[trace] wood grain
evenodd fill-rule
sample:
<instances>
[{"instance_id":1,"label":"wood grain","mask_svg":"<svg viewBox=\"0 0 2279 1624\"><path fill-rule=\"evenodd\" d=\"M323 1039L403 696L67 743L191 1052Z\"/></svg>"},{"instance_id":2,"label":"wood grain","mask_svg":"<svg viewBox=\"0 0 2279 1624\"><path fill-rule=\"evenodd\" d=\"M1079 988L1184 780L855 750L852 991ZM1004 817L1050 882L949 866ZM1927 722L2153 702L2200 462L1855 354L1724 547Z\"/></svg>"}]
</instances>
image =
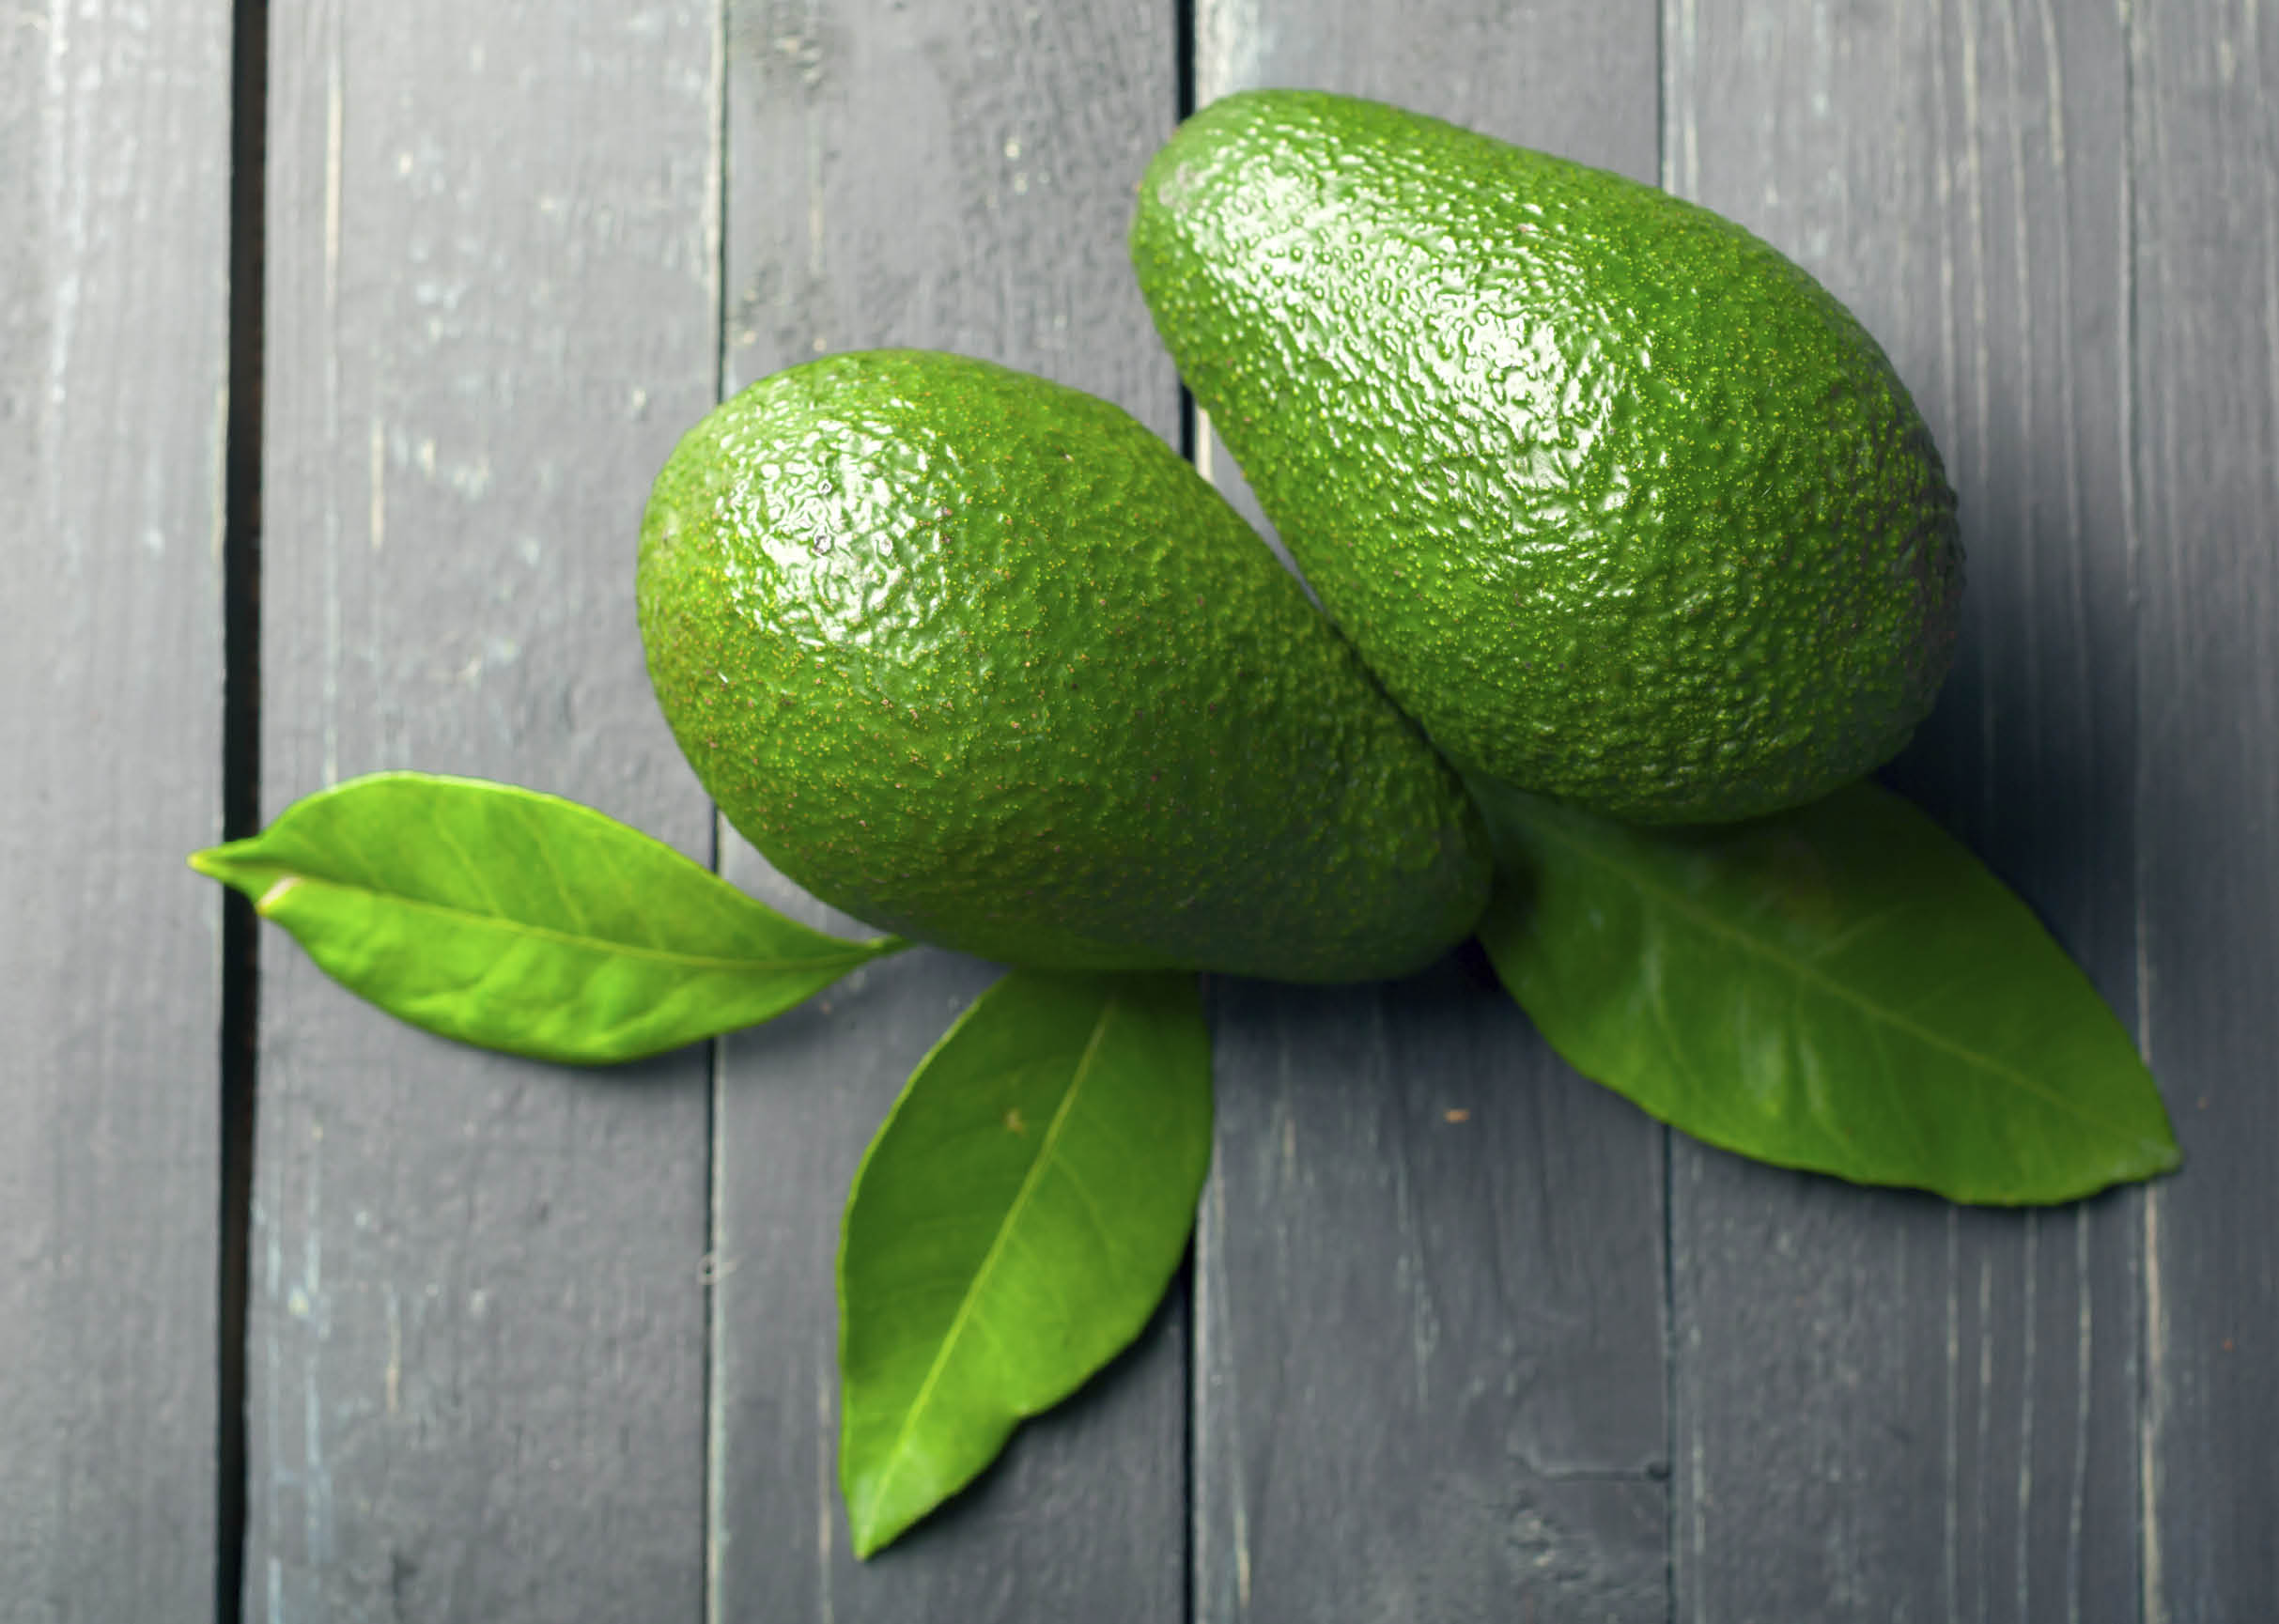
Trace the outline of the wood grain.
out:
<instances>
[{"instance_id":1,"label":"wood grain","mask_svg":"<svg viewBox=\"0 0 2279 1624\"><path fill-rule=\"evenodd\" d=\"M1802 0L1670 0L1665 162L1671 188L1748 224L1817 274L1882 341L1930 422L1961 500L1968 580L1962 646L1938 711L1889 775L2023 893L2124 1017L2135 1004L2132 792L2134 671L2124 496L2123 59L2113 13L2014 1L1850 7L1841 22ZM1673 1142L1672 1265L1678 1350L1675 1567L1680 1618L2134 1618L2137 1267L2135 1193L2039 1214L1976 1211L1758 1168L1682 1139Z\"/></svg>"},{"instance_id":2,"label":"wood grain","mask_svg":"<svg viewBox=\"0 0 2279 1624\"><path fill-rule=\"evenodd\" d=\"M1220 1130L1199 1254L1196 1535L1197 1612L1201 1618L1448 1620L1520 1616L1662 1619L1667 1506L1657 1133L1642 1116L1558 1069L1523 1016L1468 953L1412 981L1363 988L1302 989L1222 982L1214 999Z\"/></svg>"},{"instance_id":3,"label":"wood grain","mask_svg":"<svg viewBox=\"0 0 2279 1624\"><path fill-rule=\"evenodd\" d=\"M650 475L715 390L717 308L717 17L703 0L507 8L421 1L384 8L319 0L275 8L271 42L264 657L264 811L364 769L411 766L510 780L587 802L706 858L708 812L649 698L632 609L633 546ZM333 986L277 934L263 940L259 1126L252 1262L248 1619L696 1617L703 1601L706 1062L701 1050L619 1071L581 1074L479 1054L402 1029Z\"/></svg>"},{"instance_id":4,"label":"wood grain","mask_svg":"<svg viewBox=\"0 0 2279 1624\"><path fill-rule=\"evenodd\" d=\"M1664 1618L1667 1503L1661 1129L1558 1060L1473 957L1406 982L1322 992L1221 982L1214 994L1220 1130L1199 1245L1195 1584L1198 1619ZM1403 8L1266 0L1202 0L1197 14L1197 102L1253 85L1305 85L1374 97L1650 179L1656 166L1655 12L1651 5L1438 3ZM1255 518L1257 511L1216 439L1204 442L1206 468Z\"/></svg>"},{"instance_id":5,"label":"wood grain","mask_svg":"<svg viewBox=\"0 0 2279 1624\"><path fill-rule=\"evenodd\" d=\"M2271 1258L2279 1225L2279 1100L2271 1084L2279 1032L2273 966L2279 963L2279 45L2255 6L2203 0L2189 6L2134 8L2132 39L2135 455L2132 515L2138 572L2141 759L2137 804L2145 1049L2166 1089L2186 1157L2182 1173L2155 1189L2146 1214L2148 1297L2145 1616L2149 1624L2236 1624L2269 1616L2279 1582L2279 1287Z\"/></svg>"},{"instance_id":6,"label":"wood grain","mask_svg":"<svg viewBox=\"0 0 2279 1624\"><path fill-rule=\"evenodd\" d=\"M183 868L184 856L221 835L223 447L225 415L230 46L226 8L58 4L0 16L0 545L9 559L0 598L0 1619L203 1617L215 1585L216 1314L219 1162L220 894Z\"/></svg>"},{"instance_id":7,"label":"wood grain","mask_svg":"<svg viewBox=\"0 0 2279 1624\"><path fill-rule=\"evenodd\" d=\"M729 13L729 387L823 352L894 344L950 348L1029 369L1112 399L1175 442L1178 392L1127 271L1123 239L1140 171L1173 123L1175 51L1170 7L971 0L922 8L852 0L821 6L740 4ZM927 950L874 967L809 1007L724 1045L718 1102L714 1549L717 1616L725 1618L1177 1620L1184 1606L1186 1307L1184 1281L1134 1351L1061 1411L1022 1430L999 1465L949 1508L863 1566L851 1560L836 1485L834 1256L841 1206L860 1153L916 1061L994 973L985 966ZM853 929L788 888L733 838L723 846L728 875L812 921Z\"/></svg>"}]
</instances>

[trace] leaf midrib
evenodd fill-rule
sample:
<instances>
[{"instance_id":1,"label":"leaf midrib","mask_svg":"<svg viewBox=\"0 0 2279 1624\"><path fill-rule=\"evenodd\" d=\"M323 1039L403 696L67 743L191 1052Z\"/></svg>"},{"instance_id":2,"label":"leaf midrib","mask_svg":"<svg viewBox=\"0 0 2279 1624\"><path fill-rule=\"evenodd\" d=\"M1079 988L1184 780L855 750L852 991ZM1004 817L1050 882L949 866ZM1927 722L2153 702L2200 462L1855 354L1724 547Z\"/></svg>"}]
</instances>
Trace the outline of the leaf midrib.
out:
<instances>
[{"instance_id":1,"label":"leaf midrib","mask_svg":"<svg viewBox=\"0 0 2279 1624\"><path fill-rule=\"evenodd\" d=\"M780 971L854 967L907 944L890 936L873 944L846 944L844 951L783 958L697 954L626 942L597 936L581 936L501 914L485 913L297 871L279 864L278 874L314 888L373 897L404 908L457 920L481 922L542 940L612 955L695 968L752 971ZM266 919L271 913L256 906Z\"/></svg>"},{"instance_id":2,"label":"leaf midrib","mask_svg":"<svg viewBox=\"0 0 2279 1624\"><path fill-rule=\"evenodd\" d=\"M1870 1019L1910 1034L1930 1047L1955 1057L1983 1072L2010 1082L2066 1114L2132 1143L2156 1144L2139 1132L2083 1108L2077 1102L2047 1089L2023 1073L1963 1046L1886 1007L1875 1004L1801 961L1783 953L1761 938L1738 930L1640 875L1632 869L1541 820L1529 820L1531 827L1586 860L1613 873L1707 933L1741 946L1745 951L1794 974L1798 979L1855 1008Z\"/></svg>"},{"instance_id":3,"label":"leaf midrib","mask_svg":"<svg viewBox=\"0 0 2279 1624\"><path fill-rule=\"evenodd\" d=\"M1047 1126L1038 1151L986 1251L893 1438L868 1497L874 1516L908 1456L908 1445L919 1417L922 1415L1006 1245L1054 1155L1058 1142L1075 1103L1086 1083L1119 998L1112 995L1107 998L1069 1086Z\"/></svg>"}]
</instances>

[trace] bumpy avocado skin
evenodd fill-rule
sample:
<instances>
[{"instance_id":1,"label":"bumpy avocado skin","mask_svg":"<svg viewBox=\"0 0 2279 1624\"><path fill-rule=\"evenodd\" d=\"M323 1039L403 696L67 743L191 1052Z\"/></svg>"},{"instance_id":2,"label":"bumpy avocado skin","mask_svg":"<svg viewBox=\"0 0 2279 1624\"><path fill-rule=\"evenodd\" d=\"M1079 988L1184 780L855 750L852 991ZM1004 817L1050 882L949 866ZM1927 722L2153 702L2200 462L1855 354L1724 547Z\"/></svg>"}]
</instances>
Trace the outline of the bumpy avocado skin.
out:
<instances>
[{"instance_id":1,"label":"bumpy avocado skin","mask_svg":"<svg viewBox=\"0 0 2279 1624\"><path fill-rule=\"evenodd\" d=\"M1162 337L1323 602L1398 702L1486 793L1499 781L1640 822L1721 821L1810 800L1888 759L1928 712L1951 658L1963 573L1953 495L1926 426L1881 349L1843 307L1798 267L1735 224L1661 192L1385 105L1312 92L1234 95L1190 119L1148 167L1131 240L1134 266Z\"/></svg>"},{"instance_id":2,"label":"bumpy avocado skin","mask_svg":"<svg viewBox=\"0 0 2279 1624\"><path fill-rule=\"evenodd\" d=\"M907 350L836 355L767 378L718 409L682 441L657 481L642 531L637 597L650 675L663 711L698 777L737 829L796 883L873 925L993 959L1050 969L1201 968L1311 982L1367 979L1413 971L1466 936L1485 904L1491 874L1484 830L1457 780L1240 517L1157 437L1111 404L1042 379L963 357Z\"/></svg>"}]
</instances>

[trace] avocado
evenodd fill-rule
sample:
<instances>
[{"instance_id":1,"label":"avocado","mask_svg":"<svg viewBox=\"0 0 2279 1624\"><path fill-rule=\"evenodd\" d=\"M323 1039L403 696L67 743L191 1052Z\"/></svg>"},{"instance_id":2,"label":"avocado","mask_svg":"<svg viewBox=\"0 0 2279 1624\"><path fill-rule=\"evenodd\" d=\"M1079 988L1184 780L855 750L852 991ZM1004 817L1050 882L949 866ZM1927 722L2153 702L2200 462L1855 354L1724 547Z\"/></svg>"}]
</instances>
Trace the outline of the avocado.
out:
<instances>
[{"instance_id":1,"label":"avocado","mask_svg":"<svg viewBox=\"0 0 2279 1624\"><path fill-rule=\"evenodd\" d=\"M1112 404L978 359L888 349L820 359L764 379L716 410L683 439L657 480L642 531L637 601L652 686L684 753L730 822L792 881L876 927L1000 961L1051 970L1208 969L1307 982L1397 976L1422 967L1470 932L1491 884L1485 832L1461 784L1241 517L1171 449Z\"/></svg>"},{"instance_id":2,"label":"avocado","mask_svg":"<svg viewBox=\"0 0 2279 1624\"><path fill-rule=\"evenodd\" d=\"M1304 91L1230 96L1186 122L1145 171L1130 245L1139 280L1164 341L1322 602L1394 698L1483 795L1514 786L1638 822L1722 822L1815 798L1895 754L1929 710L1951 659L1963 572L1952 494L1928 429L1883 352L1853 317L1806 272L1735 224L1649 187L1380 103Z\"/></svg>"}]
</instances>

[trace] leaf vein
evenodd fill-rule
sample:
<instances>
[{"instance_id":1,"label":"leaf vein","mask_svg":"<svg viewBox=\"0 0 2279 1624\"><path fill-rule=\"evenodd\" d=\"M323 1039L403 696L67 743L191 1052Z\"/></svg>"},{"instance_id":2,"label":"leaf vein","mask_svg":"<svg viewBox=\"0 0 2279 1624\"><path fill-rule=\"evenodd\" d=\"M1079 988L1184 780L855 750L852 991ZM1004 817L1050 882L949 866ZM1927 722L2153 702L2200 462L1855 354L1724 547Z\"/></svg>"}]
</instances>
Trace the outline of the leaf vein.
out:
<instances>
[{"instance_id":1,"label":"leaf vein","mask_svg":"<svg viewBox=\"0 0 2279 1624\"><path fill-rule=\"evenodd\" d=\"M2080 1103L2045 1086L2017 1068L1974 1051L1893 1010L1874 1002L1756 936L1735 929L1689 903L1682 894L1651 883L1624 865L1542 820L1529 819L1532 828L1595 866L1612 872L1699 929L1791 973L1797 979L1858 1010L1872 1022L1883 1022L1911 1035L1929 1047L1949 1055L1980 1071L2008 1082L2079 1121L2134 1141L2138 1132L2082 1106Z\"/></svg>"},{"instance_id":2,"label":"leaf vein","mask_svg":"<svg viewBox=\"0 0 2279 1624\"><path fill-rule=\"evenodd\" d=\"M1010 1237L1051 1161L1073 1107L1091 1073L1118 1001L1112 995L1106 999L1068 1088L1052 1117L1038 1150L959 1306L886 1454L869 1498L874 1508L886 1498L888 1488L909 1456L909 1443L918 1420L931 1401L934 1391Z\"/></svg>"},{"instance_id":3,"label":"leaf vein","mask_svg":"<svg viewBox=\"0 0 2279 1624\"><path fill-rule=\"evenodd\" d=\"M532 843L577 934L590 936L595 935L589 917L578 903L574 890L556 860L551 845L543 829L531 829ZM641 916L637 906L628 909L628 916L637 920Z\"/></svg>"},{"instance_id":4,"label":"leaf vein","mask_svg":"<svg viewBox=\"0 0 2279 1624\"><path fill-rule=\"evenodd\" d=\"M375 888L352 885L287 870L289 876L318 890L363 893L402 908L459 920L490 924L528 936L613 955L703 968L733 970L808 970L842 967L851 969L908 944L889 936L861 943L842 943L844 951L778 958L705 954L653 948L599 936L582 936L502 914L478 912Z\"/></svg>"}]
</instances>

